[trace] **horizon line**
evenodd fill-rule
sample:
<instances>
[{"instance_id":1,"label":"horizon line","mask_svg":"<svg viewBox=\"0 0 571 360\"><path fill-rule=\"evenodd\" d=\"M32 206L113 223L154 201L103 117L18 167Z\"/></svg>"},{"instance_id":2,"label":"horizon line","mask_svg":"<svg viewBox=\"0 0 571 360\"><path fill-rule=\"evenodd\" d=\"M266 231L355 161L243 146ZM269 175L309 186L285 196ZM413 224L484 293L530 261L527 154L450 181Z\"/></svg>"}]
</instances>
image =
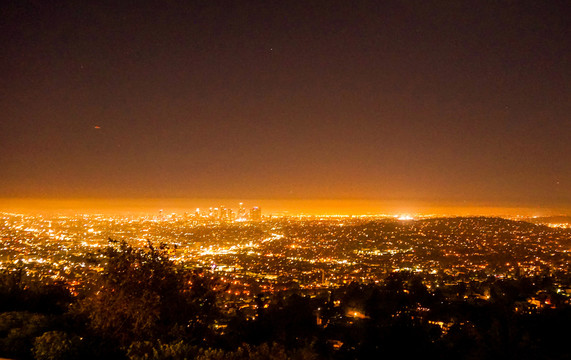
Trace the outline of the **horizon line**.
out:
<instances>
[{"instance_id":1,"label":"horizon line","mask_svg":"<svg viewBox=\"0 0 571 360\"><path fill-rule=\"evenodd\" d=\"M58 212L101 213L119 212L124 213L148 213L164 209L174 212L185 209L193 211L196 207L203 208L224 206L230 208L237 207L241 201L247 207L259 206L265 214L317 215L398 215L402 214L419 215L441 215L452 216L456 215L511 216L544 216L567 215L571 213L571 206L519 203L504 201L454 201L448 200L438 201L421 200L369 199L317 198L296 199L292 198L222 198L148 197L144 198L118 197L67 197L63 198L33 197L0 197L0 212L10 212L17 210L27 212L54 213Z\"/></svg>"}]
</instances>

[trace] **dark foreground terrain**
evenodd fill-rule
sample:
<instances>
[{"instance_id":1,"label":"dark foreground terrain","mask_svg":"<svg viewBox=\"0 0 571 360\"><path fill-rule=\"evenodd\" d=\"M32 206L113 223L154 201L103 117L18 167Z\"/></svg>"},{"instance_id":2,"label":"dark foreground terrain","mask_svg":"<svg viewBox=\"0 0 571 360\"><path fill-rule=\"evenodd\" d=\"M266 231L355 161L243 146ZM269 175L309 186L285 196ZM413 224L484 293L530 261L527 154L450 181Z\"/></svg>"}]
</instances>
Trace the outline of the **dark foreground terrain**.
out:
<instances>
[{"instance_id":1,"label":"dark foreground terrain","mask_svg":"<svg viewBox=\"0 0 571 360\"><path fill-rule=\"evenodd\" d=\"M509 359L569 359L571 355L568 345L571 307L566 289L570 287L569 273L546 270L544 274L531 277L517 276L501 279L491 276L485 281L427 286L420 277L409 272L394 272L378 283L354 283L307 292L298 288L277 292L252 294L252 303L248 308L226 300L229 286L218 279L210 269L186 268L171 261L167 247L134 248L124 243L113 243L87 261L98 262L101 268L85 286L72 286L68 283L31 275L22 270L4 271L0 277L0 357L19 359L362 359L376 358Z\"/></svg>"}]
</instances>

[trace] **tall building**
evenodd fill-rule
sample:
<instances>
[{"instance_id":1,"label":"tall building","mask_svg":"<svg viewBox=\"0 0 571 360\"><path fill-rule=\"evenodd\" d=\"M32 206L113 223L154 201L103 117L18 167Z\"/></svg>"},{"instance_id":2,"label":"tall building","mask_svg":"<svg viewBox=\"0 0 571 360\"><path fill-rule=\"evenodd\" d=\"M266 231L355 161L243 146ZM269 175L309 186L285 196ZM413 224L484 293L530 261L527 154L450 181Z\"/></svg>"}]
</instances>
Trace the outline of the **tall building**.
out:
<instances>
[{"instance_id":1,"label":"tall building","mask_svg":"<svg viewBox=\"0 0 571 360\"><path fill-rule=\"evenodd\" d=\"M237 217L241 220L245 220L246 218L246 210L243 204L244 203L239 203L239 207Z\"/></svg>"},{"instance_id":2,"label":"tall building","mask_svg":"<svg viewBox=\"0 0 571 360\"><path fill-rule=\"evenodd\" d=\"M223 204L219 209L218 218L220 220L227 220L228 216L227 215L227 210Z\"/></svg>"},{"instance_id":3,"label":"tall building","mask_svg":"<svg viewBox=\"0 0 571 360\"><path fill-rule=\"evenodd\" d=\"M250 210L250 220L255 221L260 221L262 218L261 210L259 207L255 207Z\"/></svg>"}]
</instances>

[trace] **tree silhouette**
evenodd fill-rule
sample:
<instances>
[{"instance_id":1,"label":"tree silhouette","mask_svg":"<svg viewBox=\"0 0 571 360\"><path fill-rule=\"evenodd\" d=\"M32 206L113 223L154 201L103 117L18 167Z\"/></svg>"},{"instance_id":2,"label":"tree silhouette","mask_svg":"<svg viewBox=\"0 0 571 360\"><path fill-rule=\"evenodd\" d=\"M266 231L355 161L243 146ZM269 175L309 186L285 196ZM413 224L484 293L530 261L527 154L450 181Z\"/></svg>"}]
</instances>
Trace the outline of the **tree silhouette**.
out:
<instances>
[{"instance_id":1,"label":"tree silhouette","mask_svg":"<svg viewBox=\"0 0 571 360\"><path fill-rule=\"evenodd\" d=\"M98 284L89 295L79 302L78 312L88 318L89 326L99 335L109 339L116 339L123 347L134 341L155 340L160 339L169 340L169 336L183 337L189 340L202 340L207 332L210 319L217 314L215 291L213 287L214 279L204 276L197 271L185 271L169 259L166 246L154 247L150 244L146 248L138 249L132 247L123 242L109 245L103 252L106 259L104 270L99 278Z\"/></svg>"}]
</instances>

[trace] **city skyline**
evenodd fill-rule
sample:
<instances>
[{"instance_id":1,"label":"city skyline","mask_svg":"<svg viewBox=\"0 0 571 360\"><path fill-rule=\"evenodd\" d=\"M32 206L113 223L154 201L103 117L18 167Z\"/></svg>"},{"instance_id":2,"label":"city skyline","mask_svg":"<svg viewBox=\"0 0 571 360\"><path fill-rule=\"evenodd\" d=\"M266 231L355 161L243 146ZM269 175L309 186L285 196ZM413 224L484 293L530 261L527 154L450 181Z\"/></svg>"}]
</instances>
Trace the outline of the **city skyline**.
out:
<instances>
[{"instance_id":1,"label":"city skyline","mask_svg":"<svg viewBox=\"0 0 571 360\"><path fill-rule=\"evenodd\" d=\"M379 201L360 199L257 199L167 199L163 198L145 199L99 199L93 198L61 199L0 198L0 208L6 213L58 215L93 214L146 216L154 216L160 213L167 214L194 214L197 210L204 215L209 211L223 209L231 211L237 218L244 210L246 215L253 208L261 208L265 216L422 216L480 216L513 218L518 217L530 217L570 216L571 209L564 207L523 206L516 204L506 204L502 206L492 203L468 204L427 202Z\"/></svg>"}]
</instances>

